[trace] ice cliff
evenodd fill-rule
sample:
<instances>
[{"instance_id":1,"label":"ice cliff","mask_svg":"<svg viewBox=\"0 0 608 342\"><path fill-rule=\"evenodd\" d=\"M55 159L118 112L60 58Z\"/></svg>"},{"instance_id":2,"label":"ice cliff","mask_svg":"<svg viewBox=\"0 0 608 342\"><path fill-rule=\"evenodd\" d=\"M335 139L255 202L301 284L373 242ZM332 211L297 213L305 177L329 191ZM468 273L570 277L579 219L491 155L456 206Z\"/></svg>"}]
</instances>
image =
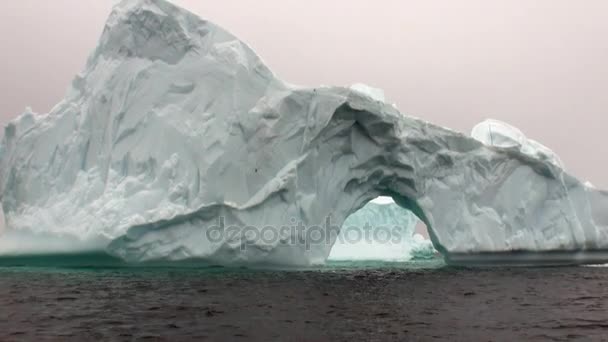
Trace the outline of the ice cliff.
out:
<instances>
[{"instance_id":1,"label":"ice cliff","mask_svg":"<svg viewBox=\"0 0 608 342\"><path fill-rule=\"evenodd\" d=\"M345 219L378 195L391 196L427 224L434 246L451 263L467 263L491 260L535 262L595 262L608 260L608 193L582 185L547 154L529 153L521 139L506 145L493 143L495 129L477 136L481 141L402 113L383 101L382 93L365 86L304 88L281 82L248 46L221 28L163 0L125 0L115 7L83 72L75 78L64 100L46 114L24 113L6 127L0 153L0 195L8 233L66 238L72 247L104 249L129 261L200 259L211 263L305 265L324 263Z\"/></svg>"}]
</instances>

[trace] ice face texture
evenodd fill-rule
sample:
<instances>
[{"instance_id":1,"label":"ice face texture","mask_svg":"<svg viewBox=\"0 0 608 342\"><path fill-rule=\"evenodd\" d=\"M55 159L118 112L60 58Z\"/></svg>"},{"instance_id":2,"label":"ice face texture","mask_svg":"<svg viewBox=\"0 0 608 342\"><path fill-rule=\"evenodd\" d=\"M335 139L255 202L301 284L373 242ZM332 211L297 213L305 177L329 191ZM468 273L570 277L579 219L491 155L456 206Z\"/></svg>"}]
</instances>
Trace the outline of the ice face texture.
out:
<instances>
[{"instance_id":1,"label":"ice face texture","mask_svg":"<svg viewBox=\"0 0 608 342\"><path fill-rule=\"evenodd\" d=\"M556 252L567 262L605 261L608 242L608 194L584 185L549 159L517 147L488 145L470 137L403 114L370 89L334 87L306 88L293 86L280 81L248 46L217 26L163 0L127 0L114 7L98 45L64 99L47 114L25 113L7 126L0 153L0 196L9 232L67 238L72 246L104 249L131 262L198 258L211 263L305 265L324 263L336 238L330 235L324 240L312 235L340 228L346 218L378 195L391 196L400 206L412 210L428 227L434 246L451 263L483 259L488 253L509 260L525 255L530 262L543 261ZM260 232L269 233L270 237L260 238Z\"/></svg>"}]
</instances>

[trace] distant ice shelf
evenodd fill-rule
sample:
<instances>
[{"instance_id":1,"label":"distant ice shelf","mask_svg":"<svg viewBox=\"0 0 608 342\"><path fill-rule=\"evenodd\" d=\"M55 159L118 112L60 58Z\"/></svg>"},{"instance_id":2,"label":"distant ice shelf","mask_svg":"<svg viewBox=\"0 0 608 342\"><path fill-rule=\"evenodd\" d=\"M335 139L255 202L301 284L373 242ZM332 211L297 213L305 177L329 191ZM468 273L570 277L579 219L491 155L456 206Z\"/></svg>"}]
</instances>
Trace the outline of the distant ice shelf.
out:
<instances>
[{"instance_id":1,"label":"distant ice shelf","mask_svg":"<svg viewBox=\"0 0 608 342\"><path fill-rule=\"evenodd\" d=\"M163 0L125 0L116 5L83 71L76 76L65 98L46 115L27 111L6 126L0 152L0 198L6 223L5 236L30 236L38 242L36 249L62 245L51 241L67 241L70 248L104 250L129 262L195 260L226 265L272 265L305 266L325 263L344 221L376 196L388 196L426 224L434 247L451 263L492 260L492 254L508 261L524 254L534 263L551 262L553 253L560 253L560 263L608 262L603 252L608 249L608 193L584 184L565 171L557 155L510 125L494 121L483 122L474 129L472 137L404 114L386 100L382 91L365 85L310 88L290 85L278 79L249 46L219 27ZM595 258L579 258L581 253ZM26 246L15 242L11 247Z\"/></svg>"}]
</instances>

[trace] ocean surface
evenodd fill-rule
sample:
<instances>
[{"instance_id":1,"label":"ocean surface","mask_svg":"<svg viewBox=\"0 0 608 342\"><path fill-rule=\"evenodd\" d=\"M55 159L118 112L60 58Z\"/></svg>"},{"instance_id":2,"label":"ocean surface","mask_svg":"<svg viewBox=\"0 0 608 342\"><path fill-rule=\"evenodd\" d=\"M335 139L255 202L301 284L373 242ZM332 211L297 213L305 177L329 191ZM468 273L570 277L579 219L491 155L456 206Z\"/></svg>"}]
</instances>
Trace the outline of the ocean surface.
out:
<instances>
[{"instance_id":1,"label":"ocean surface","mask_svg":"<svg viewBox=\"0 0 608 342\"><path fill-rule=\"evenodd\" d=\"M200 267L194 264L129 266L103 255L50 256L0 258L0 341L86 341L90 340L203 341L419 341L439 340L460 341L520 341L524 340L571 341L608 341L608 267L487 268L448 268L441 259L407 262L332 262L326 266L302 270L256 270L240 268Z\"/></svg>"}]
</instances>

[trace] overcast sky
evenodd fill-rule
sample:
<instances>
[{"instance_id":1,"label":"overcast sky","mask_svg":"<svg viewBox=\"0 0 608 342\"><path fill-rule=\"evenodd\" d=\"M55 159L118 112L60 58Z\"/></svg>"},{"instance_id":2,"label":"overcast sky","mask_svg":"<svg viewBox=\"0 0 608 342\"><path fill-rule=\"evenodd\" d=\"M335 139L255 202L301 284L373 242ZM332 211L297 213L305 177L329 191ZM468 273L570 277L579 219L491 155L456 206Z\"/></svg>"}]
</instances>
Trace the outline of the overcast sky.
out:
<instances>
[{"instance_id":1,"label":"overcast sky","mask_svg":"<svg viewBox=\"0 0 608 342\"><path fill-rule=\"evenodd\" d=\"M509 122L556 151L573 174L608 189L608 155L605 151L605 131L608 127L608 0L472 0L444 1L422 0L305 0L174 0L179 4L228 29L253 47L280 77L292 83L315 86L321 84L344 85L362 82L384 89L389 100L396 103L404 113L416 115L432 122L466 132L478 121L491 117ZM0 123L4 124L29 106L38 112L46 112L62 98L73 76L80 71L95 45L114 0L1 0L0 8Z\"/></svg>"}]
</instances>

